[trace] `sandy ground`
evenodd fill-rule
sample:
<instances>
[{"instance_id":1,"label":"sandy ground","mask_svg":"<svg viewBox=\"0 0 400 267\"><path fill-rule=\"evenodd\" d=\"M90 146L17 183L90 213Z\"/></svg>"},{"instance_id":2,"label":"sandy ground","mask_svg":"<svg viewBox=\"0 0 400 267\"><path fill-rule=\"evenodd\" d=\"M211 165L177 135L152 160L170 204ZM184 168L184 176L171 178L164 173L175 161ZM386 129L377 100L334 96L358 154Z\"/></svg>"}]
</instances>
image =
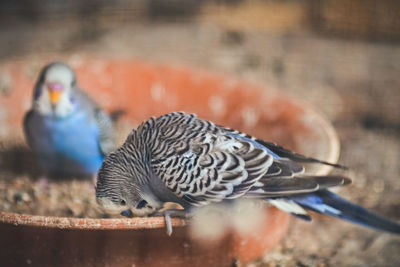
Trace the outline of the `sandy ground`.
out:
<instances>
[{"instance_id":1,"label":"sandy ground","mask_svg":"<svg viewBox=\"0 0 400 267\"><path fill-rule=\"evenodd\" d=\"M0 45L0 57L4 60L14 57L62 52L92 54L125 58L137 58L171 64L192 66L229 74L270 86L298 97L312 105L332 121L340 137L342 148L340 162L352 168L351 175L355 183L341 192L346 197L395 220L400 220L400 90L400 46L387 44L324 38L305 32L285 33L274 33L262 31L232 31L216 25L190 22L186 23L147 23L124 25L110 29L94 31L90 38L82 38L82 34L73 23L68 28L60 29L60 25L41 27L30 25L19 25L13 29L1 27L1 40L8 40ZM289 233L279 248L248 266L400 266L400 238L324 217L317 216L311 224L294 219Z\"/></svg>"}]
</instances>

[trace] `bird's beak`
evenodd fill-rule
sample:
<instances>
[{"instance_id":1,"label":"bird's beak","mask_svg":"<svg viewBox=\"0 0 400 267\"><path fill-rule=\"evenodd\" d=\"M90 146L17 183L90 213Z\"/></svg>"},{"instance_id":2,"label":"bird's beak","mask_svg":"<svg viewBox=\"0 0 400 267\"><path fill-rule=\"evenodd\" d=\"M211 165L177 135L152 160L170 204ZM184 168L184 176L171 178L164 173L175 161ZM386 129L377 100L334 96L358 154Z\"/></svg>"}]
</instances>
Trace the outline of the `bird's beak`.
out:
<instances>
[{"instance_id":1,"label":"bird's beak","mask_svg":"<svg viewBox=\"0 0 400 267\"><path fill-rule=\"evenodd\" d=\"M53 105L58 103L59 100L61 95L61 92L57 91L49 91L51 104L53 104Z\"/></svg>"},{"instance_id":2,"label":"bird's beak","mask_svg":"<svg viewBox=\"0 0 400 267\"><path fill-rule=\"evenodd\" d=\"M62 91L63 91L64 87L62 84L58 83L48 83L47 88L48 86L50 100L52 105L54 105L58 103L60 99Z\"/></svg>"}]
</instances>

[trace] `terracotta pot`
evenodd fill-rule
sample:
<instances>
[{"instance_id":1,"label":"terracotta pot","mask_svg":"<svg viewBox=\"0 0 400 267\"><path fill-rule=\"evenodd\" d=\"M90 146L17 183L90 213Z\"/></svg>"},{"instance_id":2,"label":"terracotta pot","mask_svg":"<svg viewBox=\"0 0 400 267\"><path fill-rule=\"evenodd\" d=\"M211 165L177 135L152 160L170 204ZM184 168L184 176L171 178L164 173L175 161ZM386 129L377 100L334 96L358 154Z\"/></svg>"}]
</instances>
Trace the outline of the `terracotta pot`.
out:
<instances>
[{"instance_id":1,"label":"terracotta pot","mask_svg":"<svg viewBox=\"0 0 400 267\"><path fill-rule=\"evenodd\" d=\"M268 87L263 87L233 78L192 69L149 64L132 60L114 60L74 56L63 58L77 71L79 84L106 109L123 109L127 112L125 118L127 123L136 124L150 117L173 111L195 112L200 117L271 140L302 153L334 162L338 159L339 149L337 138L331 126L322 118L302 103ZM246 262L256 259L273 247L280 241L286 232L290 216L273 208L266 208L267 220L262 229L253 229L258 233L253 236L245 236L232 231L221 239L206 246L191 237L185 221L173 218L174 234L169 238L165 232L164 219L158 217L152 218L116 219L62 218L0 212L0 259L5 266L35 265L40 266L189 266L229 266L236 258ZM39 70L48 61L42 60L36 61L26 60L0 63L0 78L3 85L0 97L1 127L0 138L7 140L12 136L22 136L21 125L23 115L29 107L32 87ZM327 173L330 169L319 166L314 172Z\"/></svg>"}]
</instances>

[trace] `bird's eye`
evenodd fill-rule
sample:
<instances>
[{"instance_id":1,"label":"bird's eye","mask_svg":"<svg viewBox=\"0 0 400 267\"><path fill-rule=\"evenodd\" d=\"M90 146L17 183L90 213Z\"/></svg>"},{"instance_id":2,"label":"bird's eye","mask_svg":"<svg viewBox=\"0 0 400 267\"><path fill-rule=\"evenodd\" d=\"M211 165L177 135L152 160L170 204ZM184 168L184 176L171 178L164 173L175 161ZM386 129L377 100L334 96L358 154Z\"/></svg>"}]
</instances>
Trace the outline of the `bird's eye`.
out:
<instances>
[{"instance_id":1,"label":"bird's eye","mask_svg":"<svg viewBox=\"0 0 400 267\"><path fill-rule=\"evenodd\" d=\"M120 199L120 205L125 206L126 205L126 201L122 199L121 201Z\"/></svg>"},{"instance_id":2,"label":"bird's eye","mask_svg":"<svg viewBox=\"0 0 400 267\"><path fill-rule=\"evenodd\" d=\"M143 208L144 207L148 204L146 200L142 200L137 204L136 208L139 209Z\"/></svg>"}]
</instances>

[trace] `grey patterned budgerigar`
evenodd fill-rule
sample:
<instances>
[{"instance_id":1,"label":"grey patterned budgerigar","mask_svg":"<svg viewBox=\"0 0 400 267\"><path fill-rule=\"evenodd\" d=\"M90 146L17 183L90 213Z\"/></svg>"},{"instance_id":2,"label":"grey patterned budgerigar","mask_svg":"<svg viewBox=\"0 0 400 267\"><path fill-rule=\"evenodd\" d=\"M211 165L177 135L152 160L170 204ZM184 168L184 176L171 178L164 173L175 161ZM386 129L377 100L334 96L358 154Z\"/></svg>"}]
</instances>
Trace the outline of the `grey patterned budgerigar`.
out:
<instances>
[{"instance_id":1,"label":"grey patterned budgerigar","mask_svg":"<svg viewBox=\"0 0 400 267\"><path fill-rule=\"evenodd\" d=\"M130 213L137 216L144 216L152 214L162 207L165 202L174 202L179 204L186 210L214 203L241 198L263 199L283 210L303 219L310 220L307 209L386 231L400 233L399 224L374 214L361 207L351 203L328 191L329 187L345 185L351 182L349 178L335 175L321 176L305 175L302 162L326 164L339 168L346 168L341 166L306 157L283 148L273 143L265 141L225 127L216 125L209 121L196 118L194 114L176 113L167 114L157 118L151 118L132 131L122 146L106 158L98 174L96 193L98 203L108 212L121 212L126 215ZM168 232L171 232L168 212L166 212Z\"/></svg>"}]
</instances>

